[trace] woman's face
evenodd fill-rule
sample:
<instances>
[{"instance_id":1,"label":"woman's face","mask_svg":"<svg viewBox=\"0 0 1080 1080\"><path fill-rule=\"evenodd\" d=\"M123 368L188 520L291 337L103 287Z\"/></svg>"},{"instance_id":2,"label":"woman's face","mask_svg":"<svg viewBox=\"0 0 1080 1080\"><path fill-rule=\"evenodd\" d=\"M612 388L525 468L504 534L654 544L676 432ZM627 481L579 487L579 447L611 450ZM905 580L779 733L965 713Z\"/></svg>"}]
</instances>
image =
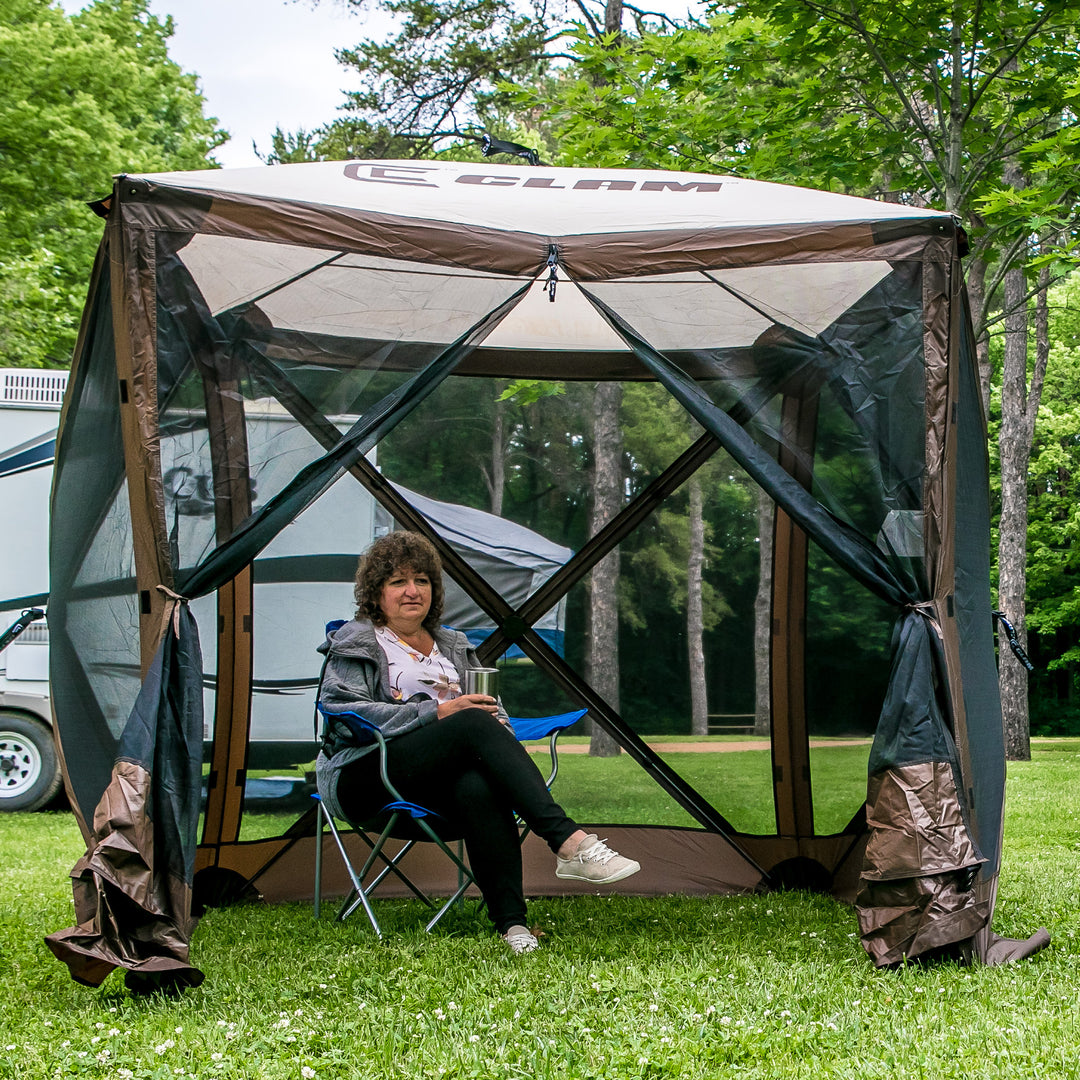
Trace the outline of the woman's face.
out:
<instances>
[{"instance_id":1,"label":"woman's face","mask_svg":"<svg viewBox=\"0 0 1080 1080\"><path fill-rule=\"evenodd\" d=\"M408 627L412 623L418 628L430 610L432 598L432 584L429 575L406 568L397 568L383 584L379 605L388 625Z\"/></svg>"}]
</instances>

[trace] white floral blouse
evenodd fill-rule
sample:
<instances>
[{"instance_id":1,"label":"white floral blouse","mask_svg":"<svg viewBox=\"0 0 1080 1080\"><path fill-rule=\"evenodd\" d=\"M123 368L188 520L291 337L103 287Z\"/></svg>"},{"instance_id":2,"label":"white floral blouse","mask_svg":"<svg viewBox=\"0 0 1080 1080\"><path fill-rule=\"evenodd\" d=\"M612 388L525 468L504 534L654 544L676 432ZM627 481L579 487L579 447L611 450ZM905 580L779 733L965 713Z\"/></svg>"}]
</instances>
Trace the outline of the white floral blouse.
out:
<instances>
[{"instance_id":1,"label":"white floral blouse","mask_svg":"<svg viewBox=\"0 0 1080 1080\"><path fill-rule=\"evenodd\" d=\"M389 670L391 695L397 701L404 701L418 693L424 693L440 702L452 700L461 694L460 676L448 658L444 657L434 642L430 655L426 656L400 639L386 626L375 628L379 643L387 658Z\"/></svg>"}]
</instances>

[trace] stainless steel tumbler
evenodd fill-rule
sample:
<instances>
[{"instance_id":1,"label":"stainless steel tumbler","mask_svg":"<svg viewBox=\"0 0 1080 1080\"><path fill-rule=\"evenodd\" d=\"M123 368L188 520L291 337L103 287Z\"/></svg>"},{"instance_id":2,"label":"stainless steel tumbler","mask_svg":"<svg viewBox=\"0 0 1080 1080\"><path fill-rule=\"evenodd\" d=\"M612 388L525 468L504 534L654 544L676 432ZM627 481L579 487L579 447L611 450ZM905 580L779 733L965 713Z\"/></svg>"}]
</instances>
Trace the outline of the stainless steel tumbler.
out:
<instances>
[{"instance_id":1,"label":"stainless steel tumbler","mask_svg":"<svg viewBox=\"0 0 1080 1080\"><path fill-rule=\"evenodd\" d=\"M486 695L494 698L498 698L498 680L499 672L497 668L468 669L465 674L465 693Z\"/></svg>"}]
</instances>

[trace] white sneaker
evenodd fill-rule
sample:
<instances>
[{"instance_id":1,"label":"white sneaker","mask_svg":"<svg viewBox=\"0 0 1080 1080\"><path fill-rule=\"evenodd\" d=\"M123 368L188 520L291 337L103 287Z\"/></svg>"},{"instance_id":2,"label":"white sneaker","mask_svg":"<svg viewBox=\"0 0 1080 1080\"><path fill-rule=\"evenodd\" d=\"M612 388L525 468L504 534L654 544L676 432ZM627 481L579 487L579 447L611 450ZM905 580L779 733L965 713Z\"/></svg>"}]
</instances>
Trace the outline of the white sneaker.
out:
<instances>
[{"instance_id":1,"label":"white sneaker","mask_svg":"<svg viewBox=\"0 0 1080 1080\"><path fill-rule=\"evenodd\" d=\"M525 926L516 925L511 927L501 935L503 939L514 954L519 955L532 952L539 947L539 941Z\"/></svg>"},{"instance_id":2,"label":"white sneaker","mask_svg":"<svg viewBox=\"0 0 1080 1080\"><path fill-rule=\"evenodd\" d=\"M584 838L574 854L566 859L557 856L556 876L562 879L578 880L596 884L608 884L620 881L640 871L640 863L623 857L611 849L593 833Z\"/></svg>"}]
</instances>

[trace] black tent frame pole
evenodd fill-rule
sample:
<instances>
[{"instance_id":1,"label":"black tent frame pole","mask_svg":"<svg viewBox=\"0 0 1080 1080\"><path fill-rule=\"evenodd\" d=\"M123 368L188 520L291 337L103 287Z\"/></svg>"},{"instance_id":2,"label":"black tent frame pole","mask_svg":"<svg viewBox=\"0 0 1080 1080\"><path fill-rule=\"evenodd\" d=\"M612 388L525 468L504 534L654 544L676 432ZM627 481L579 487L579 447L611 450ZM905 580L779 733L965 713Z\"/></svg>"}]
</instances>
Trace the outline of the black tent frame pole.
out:
<instances>
[{"instance_id":1,"label":"black tent frame pole","mask_svg":"<svg viewBox=\"0 0 1080 1080\"><path fill-rule=\"evenodd\" d=\"M586 705L596 720L679 805L709 830L729 836L736 830L700 793L686 783L598 696L579 677L548 645L429 524L364 457L347 470L403 524L424 536L436 547L449 573L502 629L491 636L503 639L480 652L481 657L498 656L510 642L518 644L568 695ZM250 349L251 359L284 406L323 446L335 445L340 439L340 432L273 363L256 349ZM668 490L672 490L718 448L716 438L703 436L638 498L650 493L650 509ZM602 542L591 549L592 562L583 567L570 586L624 537L641 518L627 514L630 506L593 539ZM740 854L765 876L765 872L740 848ZM505 633L508 622L514 638Z\"/></svg>"},{"instance_id":2,"label":"black tent frame pole","mask_svg":"<svg viewBox=\"0 0 1080 1080\"><path fill-rule=\"evenodd\" d=\"M705 433L677 458L627 505L592 537L522 605L518 616L530 627L643 521L670 495L721 448L719 441L710 433ZM483 645L485 654L490 644L493 655L498 655L511 640L505 632L497 630Z\"/></svg>"}]
</instances>

